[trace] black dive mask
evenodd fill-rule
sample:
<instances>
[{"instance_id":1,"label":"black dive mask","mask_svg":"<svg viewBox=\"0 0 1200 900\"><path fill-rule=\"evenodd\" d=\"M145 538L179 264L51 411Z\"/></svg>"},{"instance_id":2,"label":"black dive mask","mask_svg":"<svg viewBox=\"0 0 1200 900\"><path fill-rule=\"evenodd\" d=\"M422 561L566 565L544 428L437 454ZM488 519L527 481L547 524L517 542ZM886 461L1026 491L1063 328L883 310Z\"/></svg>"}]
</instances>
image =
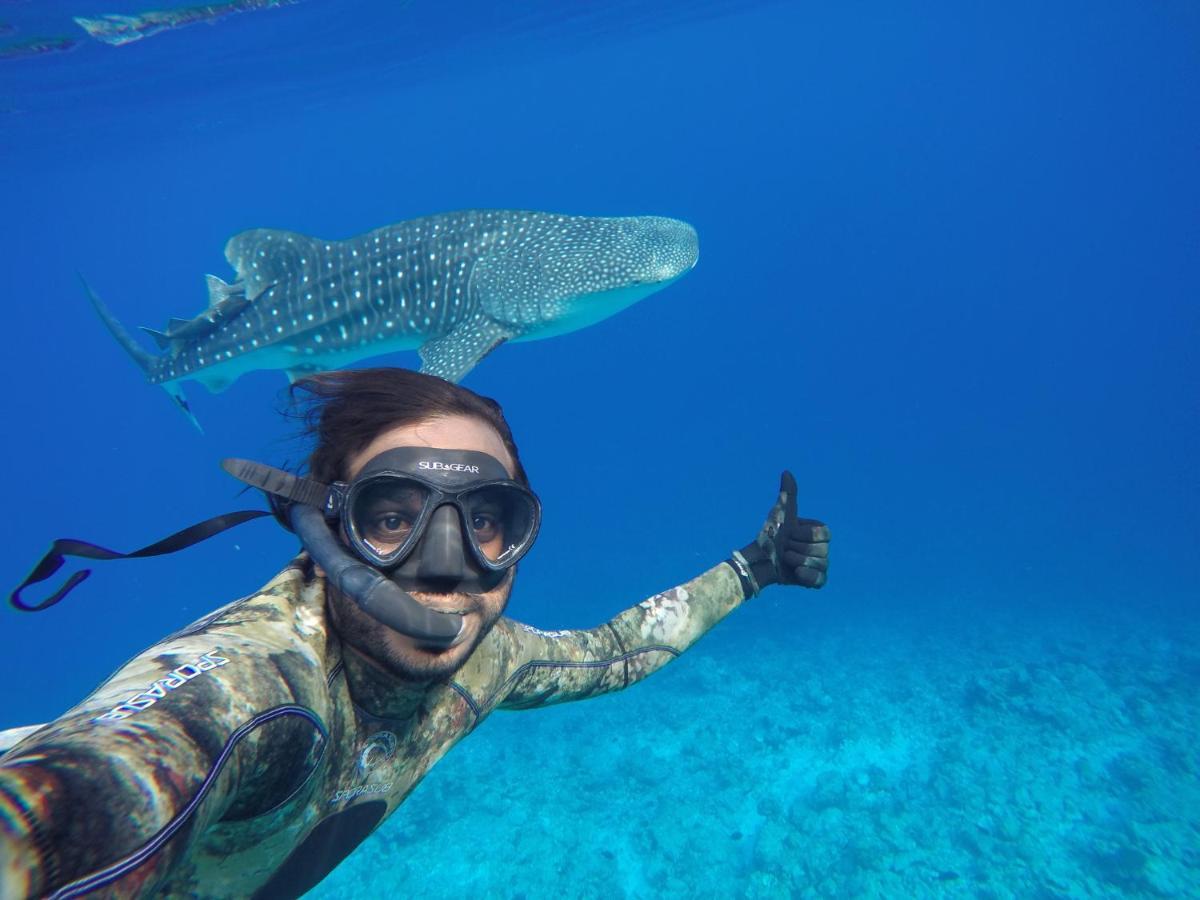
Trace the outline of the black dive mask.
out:
<instances>
[{"instance_id":1,"label":"black dive mask","mask_svg":"<svg viewBox=\"0 0 1200 900\"><path fill-rule=\"evenodd\" d=\"M286 521L288 513L280 507L295 502L319 508L330 525L339 525L347 542L360 559L382 572L404 590L426 589L450 592L479 593L493 589L504 579L506 573L532 546L540 524L540 504L533 492L511 480L502 463L484 452L416 447L402 447L388 450L369 460L353 481L326 485L245 460L226 460L222 464L229 473L285 501L272 503Z\"/></svg>"}]
</instances>

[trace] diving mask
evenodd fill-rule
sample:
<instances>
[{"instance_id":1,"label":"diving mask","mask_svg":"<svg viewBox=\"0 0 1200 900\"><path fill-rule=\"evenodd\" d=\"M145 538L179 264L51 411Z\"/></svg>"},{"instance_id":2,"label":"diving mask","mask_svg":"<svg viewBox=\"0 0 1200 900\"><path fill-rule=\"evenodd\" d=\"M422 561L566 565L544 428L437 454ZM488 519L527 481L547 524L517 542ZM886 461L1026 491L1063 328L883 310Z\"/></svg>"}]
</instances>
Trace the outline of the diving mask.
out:
<instances>
[{"instance_id":1,"label":"diving mask","mask_svg":"<svg viewBox=\"0 0 1200 900\"><path fill-rule=\"evenodd\" d=\"M482 452L403 447L385 451L367 462L353 482L330 486L336 498L328 512L338 514L346 537L359 556L379 569L414 578L470 580L473 561L480 571L476 579L488 582L517 562L531 547L540 525L540 505L534 493L510 479L504 467L496 458Z\"/></svg>"},{"instance_id":2,"label":"diving mask","mask_svg":"<svg viewBox=\"0 0 1200 900\"><path fill-rule=\"evenodd\" d=\"M540 526L540 502L530 490L510 479L502 463L485 452L418 447L401 447L387 450L368 461L353 481L326 485L247 460L225 460L222 465L230 474L270 494L281 519L289 519L283 508L295 502L320 509L329 525L340 525L344 537L358 557L408 591L430 583L454 592L477 593L493 589L532 546Z\"/></svg>"}]
</instances>

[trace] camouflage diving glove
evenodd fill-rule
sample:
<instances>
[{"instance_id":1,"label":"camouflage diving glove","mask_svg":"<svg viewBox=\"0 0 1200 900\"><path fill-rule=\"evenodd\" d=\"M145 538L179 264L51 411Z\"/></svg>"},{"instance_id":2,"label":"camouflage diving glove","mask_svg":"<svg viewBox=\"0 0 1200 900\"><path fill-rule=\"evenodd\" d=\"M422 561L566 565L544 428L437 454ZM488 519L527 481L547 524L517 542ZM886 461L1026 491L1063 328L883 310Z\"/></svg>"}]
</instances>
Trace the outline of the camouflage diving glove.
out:
<instances>
[{"instance_id":1,"label":"camouflage diving glove","mask_svg":"<svg viewBox=\"0 0 1200 900\"><path fill-rule=\"evenodd\" d=\"M796 512L796 482L790 471L784 471L781 477L780 494L756 540L733 554L728 564L738 573L746 598L756 595L762 588L775 583L821 588L826 582L828 563L829 528L823 523L812 519L798 518Z\"/></svg>"}]
</instances>

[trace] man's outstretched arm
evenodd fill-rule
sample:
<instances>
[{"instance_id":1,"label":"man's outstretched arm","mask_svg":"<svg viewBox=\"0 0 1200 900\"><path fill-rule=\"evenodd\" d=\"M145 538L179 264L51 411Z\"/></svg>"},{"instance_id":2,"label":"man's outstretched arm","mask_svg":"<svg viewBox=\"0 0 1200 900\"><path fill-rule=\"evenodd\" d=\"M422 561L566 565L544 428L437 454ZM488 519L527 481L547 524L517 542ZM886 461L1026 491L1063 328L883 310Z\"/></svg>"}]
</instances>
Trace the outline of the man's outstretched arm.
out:
<instances>
[{"instance_id":1,"label":"man's outstretched arm","mask_svg":"<svg viewBox=\"0 0 1200 900\"><path fill-rule=\"evenodd\" d=\"M197 794L219 750L195 732L197 724L210 720L210 709L193 708L191 701L219 676L214 674L229 661L217 647L190 647L184 641L135 658L80 705L29 735L0 758L0 897L44 896L66 888L66 897L108 886L120 897L123 886L137 885L130 893L151 889L197 825L224 808L230 784L226 779L204 791L209 802L184 824L185 834L163 833ZM182 706L190 709L191 715L176 715Z\"/></svg>"},{"instance_id":2,"label":"man's outstretched arm","mask_svg":"<svg viewBox=\"0 0 1200 900\"><path fill-rule=\"evenodd\" d=\"M509 663L509 673L497 693L500 709L522 709L585 698L626 687L650 675L678 656L730 612L767 585L778 583L818 588L825 584L828 561L829 529L821 522L796 516L796 484L790 473L784 472L777 500L756 539L724 562L684 584L655 595L618 615L604 626L584 631L543 632L508 620L496 630L497 649Z\"/></svg>"},{"instance_id":3,"label":"man's outstretched arm","mask_svg":"<svg viewBox=\"0 0 1200 900\"><path fill-rule=\"evenodd\" d=\"M274 616L278 581L256 598L229 606L223 612L236 626L226 631L219 618L213 630L188 629L139 654L66 715L32 732L0 756L0 898L35 896L73 897L104 889L106 896L139 896L152 893L184 872L189 849L208 826L226 815L241 819L273 806L296 772L304 771L324 740L324 725L290 684L306 686L304 678L284 679L269 649L287 644L290 618Z\"/></svg>"}]
</instances>

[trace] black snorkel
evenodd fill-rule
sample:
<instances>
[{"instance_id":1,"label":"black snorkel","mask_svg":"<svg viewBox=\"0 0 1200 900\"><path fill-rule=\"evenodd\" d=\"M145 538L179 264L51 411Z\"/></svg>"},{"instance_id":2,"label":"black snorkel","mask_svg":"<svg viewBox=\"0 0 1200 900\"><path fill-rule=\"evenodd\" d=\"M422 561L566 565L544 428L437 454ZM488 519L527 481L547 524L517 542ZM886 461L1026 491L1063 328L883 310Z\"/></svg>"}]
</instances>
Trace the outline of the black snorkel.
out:
<instances>
[{"instance_id":1,"label":"black snorkel","mask_svg":"<svg viewBox=\"0 0 1200 900\"><path fill-rule=\"evenodd\" d=\"M446 649L455 646L462 637L463 619L458 614L438 612L423 606L383 573L352 556L330 530L321 511L304 503L291 503L287 510L289 524L314 562L323 570L329 583L357 604L365 613L388 627L417 641L425 648Z\"/></svg>"},{"instance_id":2,"label":"black snorkel","mask_svg":"<svg viewBox=\"0 0 1200 900\"><path fill-rule=\"evenodd\" d=\"M328 520L334 516L338 494L325 485L254 461L231 458L222 461L222 468L230 475L265 492L280 522L294 532L315 564L323 570L328 582L375 620L413 639L427 649L447 649L458 643L463 633L463 619L459 614L439 612L425 607L382 572L352 555L332 531Z\"/></svg>"}]
</instances>

